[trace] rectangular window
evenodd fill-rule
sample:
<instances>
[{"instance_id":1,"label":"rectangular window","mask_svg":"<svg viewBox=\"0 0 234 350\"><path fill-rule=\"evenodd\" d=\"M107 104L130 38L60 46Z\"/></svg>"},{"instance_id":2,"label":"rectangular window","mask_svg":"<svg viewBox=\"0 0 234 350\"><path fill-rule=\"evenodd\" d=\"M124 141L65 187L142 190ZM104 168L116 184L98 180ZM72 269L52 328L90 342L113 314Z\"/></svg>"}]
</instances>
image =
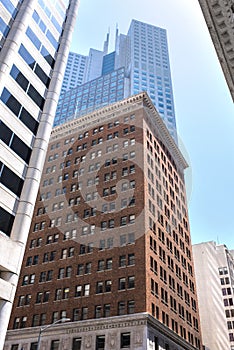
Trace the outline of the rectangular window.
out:
<instances>
[{"instance_id":1,"label":"rectangular window","mask_svg":"<svg viewBox=\"0 0 234 350\"><path fill-rule=\"evenodd\" d=\"M0 207L0 219L1 217L0 224L0 230L8 236L10 236L10 235L14 220L14 216L6 211L6 210Z\"/></svg>"},{"instance_id":2,"label":"rectangular window","mask_svg":"<svg viewBox=\"0 0 234 350\"><path fill-rule=\"evenodd\" d=\"M37 350L37 342L34 342L30 344L30 350Z\"/></svg>"},{"instance_id":3,"label":"rectangular window","mask_svg":"<svg viewBox=\"0 0 234 350\"><path fill-rule=\"evenodd\" d=\"M126 302L122 301L118 303L118 315L124 315L125 313L125 303Z\"/></svg>"},{"instance_id":4,"label":"rectangular window","mask_svg":"<svg viewBox=\"0 0 234 350\"><path fill-rule=\"evenodd\" d=\"M82 311L81 318L82 320L86 320L88 316L88 308L86 307L82 307Z\"/></svg>"},{"instance_id":5,"label":"rectangular window","mask_svg":"<svg viewBox=\"0 0 234 350\"><path fill-rule=\"evenodd\" d=\"M81 338L73 338L72 346L72 350L81 350L81 346L82 340Z\"/></svg>"},{"instance_id":6,"label":"rectangular window","mask_svg":"<svg viewBox=\"0 0 234 350\"><path fill-rule=\"evenodd\" d=\"M2 94L0 98L3 102L25 125L29 130L35 134L36 134L38 126L38 123L28 111L23 107L21 105L15 97L5 88L4 87Z\"/></svg>"},{"instance_id":7,"label":"rectangular window","mask_svg":"<svg viewBox=\"0 0 234 350\"><path fill-rule=\"evenodd\" d=\"M59 342L60 344L59 340L52 340L50 350L58 350L59 348Z\"/></svg>"},{"instance_id":8,"label":"rectangular window","mask_svg":"<svg viewBox=\"0 0 234 350\"><path fill-rule=\"evenodd\" d=\"M18 350L19 344L15 344L11 346L11 350Z\"/></svg>"},{"instance_id":9,"label":"rectangular window","mask_svg":"<svg viewBox=\"0 0 234 350\"><path fill-rule=\"evenodd\" d=\"M98 335L100 336L96 336L96 350L104 350L105 348L105 336L103 335Z\"/></svg>"},{"instance_id":10,"label":"rectangular window","mask_svg":"<svg viewBox=\"0 0 234 350\"><path fill-rule=\"evenodd\" d=\"M12 1L6 0L1 0L1 2L6 9L11 15L14 18L17 12L18 12L16 8L15 7L11 2Z\"/></svg>"},{"instance_id":11,"label":"rectangular window","mask_svg":"<svg viewBox=\"0 0 234 350\"><path fill-rule=\"evenodd\" d=\"M110 317L110 304L105 304L104 307L104 315L102 316L106 317Z\"/></svg>"},{"instance_id":12,"label":"rectangular window","mask_svg":"<svg viewBox=\"0 0 234 350\"><path fill-rule=\"evenodd\" d=\"M44 84L48 89L49 86L50 78L48 77L42 69L36 62L35 60L26 49L21 43L21 45L19 51L20 56L24 59L24 60L34 72L38 77Z\"/></svg>"},{"instance_id":13,"label":"rectangular window","mask_svg":"<svg viewBox=\"0 0 234 350\"><path fill-rule=\"evenodd\" d=\"M130 340L130 332L128 333L121 333L121 337L120 341L121 345L121 349L124 348L130 348L131 343Z\"/></svg>"}]
</instances>

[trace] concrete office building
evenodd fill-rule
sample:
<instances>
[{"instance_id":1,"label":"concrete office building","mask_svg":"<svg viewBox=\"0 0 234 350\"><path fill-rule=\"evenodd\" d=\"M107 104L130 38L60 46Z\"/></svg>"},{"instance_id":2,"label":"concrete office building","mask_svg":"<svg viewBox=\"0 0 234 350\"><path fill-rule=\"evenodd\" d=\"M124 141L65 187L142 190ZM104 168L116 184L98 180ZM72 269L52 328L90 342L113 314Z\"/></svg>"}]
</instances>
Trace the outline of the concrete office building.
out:
<instances>
[{"instance_id":1,"label":"concrete office building","mask_svg":"<svg viewBox=\"0 0 234 350\"><path fill-rule=\"evenodd\" d=\"M71 40L71 33L75 23L78 4L77 0L66 1L22 0L0 0L0 7L0 134L1 138L0 143L0 349L2 349L11 311L13 301L31 221L42 170L61 86Z\"/></svg>"},{"instance_id":2,"label":"concrete office building","mask_svg":"<svg viewBox=\"0 0 234 350\"><path fill-rule=\"evenodd\" d=\"M202 348L193 264L184 179L184 170L187 164L147 94L141 93L54 128L51 137L25 255L18 289L4 350L36 349L40 326L51 324L62 318L69 318L71 322L54 326L43 333L41 349L88 349L105 350L126 348L130 349L193 350Z\"/></svg>"},{"instance_id":3,"label":"concrete office building","mask_svg":"<svg viewBox=\"0 0 234 350\"><path fill-rule=\"evenodd\" d=\"M200 316L203 342L207 349L214 350L225 349L234 350L234 297L233 293L234 287L234 256L232 251L229 251L225 245L217 245L214 241L197 244L193 246L193 251L195 267L195 274L197 286L198 301Z\"/></svg>"},{"instance_id":4,"label":"concrete office building","mask_svg":"<svg viewBox=\"0 0 234 350\"><path fill-rule=\"evenodd\" d=\"M128 97L143 91L147 91L173 138L177 141L176 125L172 85L170 68L167 39L166 30L155 26L138 21L132 20L129 30L127 35L119 34L118 28L116 31L115 51L108 54L109 33L104 44L103 51L97 51L91 49L88 59L88 66L86 73L85 82L87 82L113 72L118 69L125 68L126 87L125 88ZM55 126L66 121L61 115L71 117L68 109L72 106L67 104L67 111L58 109L56 113ZM69 96L65 93L60 97L60 104L64 104L64 100ZM80 117L79 108L73 118ZM80 88L86 90L86 86L81 85ZM67 85L67 89L73 87ZM95 111L96 105L92 107ZM84 91L84 96L86 99L86 94ZM69 69L71 65L68 63ZM76 71L76 74L81 74ZM101 102L100 106L104 105Z\"/></svg>"},{"instance_id":5,"label":"concrete office building","mask_svg":"<svg viewBox=\"0 0 234 350\"><path fill-rule=\"evenodd\" d=\"M217 0L213 1L205 0L199 0L200 5L209 31L215 48L222 68L233 100L234 100L234 4L232 0Z\"/></svg>"},{"instance_id":6,"label":"concrete office building","mask_svg":"<svg viewBox=\"0 0 234 350\"><path fill-rule=\"evenodd\" d=\"M62 94L68 90L76 87L85 83L85 77L87 68L88 58L88 57L83 55L77 54L73 52L69 52L65 73L64 76L61 90L61 94Z\"/></svg>"}]
</instances>

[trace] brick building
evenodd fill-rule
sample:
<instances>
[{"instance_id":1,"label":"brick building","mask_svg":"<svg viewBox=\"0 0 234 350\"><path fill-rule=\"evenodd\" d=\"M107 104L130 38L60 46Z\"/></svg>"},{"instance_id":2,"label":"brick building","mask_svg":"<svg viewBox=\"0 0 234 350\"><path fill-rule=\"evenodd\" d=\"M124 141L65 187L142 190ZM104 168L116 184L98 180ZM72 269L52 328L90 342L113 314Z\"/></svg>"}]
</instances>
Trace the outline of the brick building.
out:
<instances>
[{"instance_id":1,"label":"brick building","mask_svg":"<svg viewBox=\"0 0 234 350\"><path fill-rule=\"evenodd\" d=\"M67 317L72 321L62 325L53 326L53 330L43 333L42 348L47 349L144 349L198 349L202 347L187 209L183 169L187 167L186 162L146 93L141 93L55 128L52 133L23 264L5 349L35 349L40 327Z\"/></svg>"}]
</instances>

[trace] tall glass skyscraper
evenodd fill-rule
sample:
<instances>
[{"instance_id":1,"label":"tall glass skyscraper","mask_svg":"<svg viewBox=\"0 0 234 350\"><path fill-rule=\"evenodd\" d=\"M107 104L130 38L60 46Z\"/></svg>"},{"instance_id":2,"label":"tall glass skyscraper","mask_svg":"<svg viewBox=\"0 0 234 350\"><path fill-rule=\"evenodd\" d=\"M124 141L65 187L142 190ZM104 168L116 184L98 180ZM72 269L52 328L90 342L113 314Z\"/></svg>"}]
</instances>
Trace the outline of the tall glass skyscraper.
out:
<instances>
[{"instance_id":1,"label":"tall glass skyscraper","mask_svg":"<svg viewBox=\"0 0 234 350\"><path fill-rule=\"evenodd\" d=\"M174 139L177 139L175 114L174 107L172 86L170 68L166 30L152 25L133 20L131 23L126 40L128 40L129 46L126 59L129 57L128 67L130 71L130 95L136 94L142 91L147 91L147 92Z\"/></svg>"},{"instance_id":2,"label":"tall glass skyscraper","mask_svg":"<svg viewBox=\"0 0 234 350\"><path fill-rule=\"evenodd\" d=\"M59 125L75 118L76 118L93 111L99 108L121 100L129 95L129 78L126 77L125 69L122 67L79 86L69 90L61 96L58 103L54 125Z\"/></svg>"},{"instance_id":3,"label":"tall glass skyscraper","mask_svg":"<svg viewBox=\"0 0 234 350\"><path fill-rule=\"evenodd\" d=\"M176 125L172 85L170 68L166 30L158 27L135 20L132 21L127 35L121 34L116 29L116 40L115 49L112 53L107 53L108 48L109 34L107 37L103 51L97 51L94 56L94 49L91 49L87 59L91 68L87 69L85 73L80 71L75 73L78 75L84 74L84 82L88 82L92 80L97 79L101 76L107 75L116 70L122 68L125 70L125 93L124 97L133 95L143 91L147 92L175 141L177 141ZM60 98L59 108L56 113L55 125L63 123L67 120L71 119L71 104L67 105L70 111L64 109L61 112L60 104L64 105L64 101L67 100L68 95L64 94ZM69 85L64 77L63 87L65 84L67 90L74 87L74 85ZM80 110L76 110L76 114L72 118L76 118L81 115ZM80 85L80 91L86 90L86 85ZM90 75L90 70L96 73L96 75ZM72 74L69 62L67 66ZM101 101L99 107L104 106ZM98 108L97 104L92 109ZM69 115L69 119L63 117ZM100 67L100 58L102 65ZM84 92L84 98L87 93ZM117 99L111 102L119 101Z\"/></svg>"},{"instance_id":4,"label":"tall glass skyscraper","mask_svg":"<svg viewBox=\"0 0 234 350\"><path fill-rule=\"evenodd\" d=\"M48 1L40 0L0 0L0 152L0 348L2 350L9 319L30 225L49 138L60 91L72 33L75 23L79 0L52 0Z\"/></svg>"}]
</instances>

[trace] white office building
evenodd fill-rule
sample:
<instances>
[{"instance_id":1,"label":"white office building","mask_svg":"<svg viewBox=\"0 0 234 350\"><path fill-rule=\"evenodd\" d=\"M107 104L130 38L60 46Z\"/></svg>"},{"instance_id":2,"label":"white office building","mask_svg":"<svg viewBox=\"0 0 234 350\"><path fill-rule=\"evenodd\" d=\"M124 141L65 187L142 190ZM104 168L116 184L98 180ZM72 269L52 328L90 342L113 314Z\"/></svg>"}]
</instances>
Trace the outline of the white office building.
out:
<instances>
[{"instance_id":1,"label":"white office building","mask_svg":"<svg viewBox=\"0 0 234 350\"><path fill-rule=\"evenodd\" d=\"M79 0L0 0L0 152L0 349L2 349L10 315L21 266L39 184L57 103L60 91L67 59L72 33L75 23Z\"/></svg>"},{"instance_id":2,"label":"white office building","mask_svg":"<svg viewBox=\"0 0 234 350\"><path fill-rule=\"evenodd\" d=\"M197 286L198 300L200 317L203 343L206 349L213 350L218 350L222 349L229 350L234 350L234 297L233 293L234 287L234 258L233 251L231 251L224 245L217 245L214 241L197 244L193 246L193 253L195 266L195 275Z\"/></svg>"}]
</instances>

